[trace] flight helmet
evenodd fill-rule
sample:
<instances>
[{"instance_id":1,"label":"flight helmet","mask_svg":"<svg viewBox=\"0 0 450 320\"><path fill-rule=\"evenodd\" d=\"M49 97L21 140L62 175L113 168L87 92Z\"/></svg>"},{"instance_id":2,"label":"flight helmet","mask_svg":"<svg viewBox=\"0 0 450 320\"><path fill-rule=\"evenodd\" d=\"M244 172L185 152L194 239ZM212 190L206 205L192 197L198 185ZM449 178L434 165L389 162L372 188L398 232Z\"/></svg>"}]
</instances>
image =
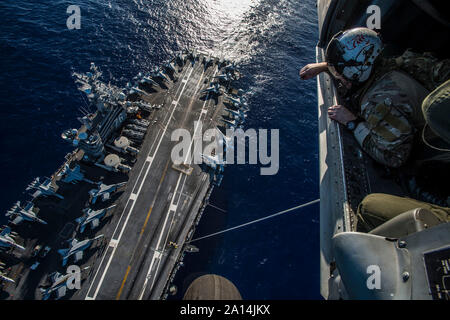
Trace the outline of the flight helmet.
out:
<instances>
[{"instance_id":1,"label":"flight helmet","mask_svg":"<svg viewBox=\"0 0 450 320\"><path fill-rule=\"evenodd\" d=\"M359 83L366 81L369 77L376 59L380 54L383 48L382 41L376 32L370 29L361 27L357 27L349 30L338 32L330 41L326 50L326 59L330 72L335 76L341 75L349 81Z\"/></svg>"}]
</instances>

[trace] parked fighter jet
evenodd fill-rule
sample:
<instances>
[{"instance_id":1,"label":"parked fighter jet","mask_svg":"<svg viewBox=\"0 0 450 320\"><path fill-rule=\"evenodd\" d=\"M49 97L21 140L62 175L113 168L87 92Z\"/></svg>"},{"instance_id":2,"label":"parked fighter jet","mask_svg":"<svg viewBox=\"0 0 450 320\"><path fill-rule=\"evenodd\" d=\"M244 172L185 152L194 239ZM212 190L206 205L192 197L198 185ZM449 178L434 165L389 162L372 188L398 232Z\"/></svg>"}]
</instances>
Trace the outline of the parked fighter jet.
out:
<instances>
[{"instance_id":1,"label":"parked fighter jet","mask_svg":"<svg viewBox=\"0 0 450 320\"><path fill-rule=\"evenodd\" d=\"M175 69L173 65L172 66L172 61L169 61L169 62L163 65L163 66L168 72L173 73L175 72Z\"/></svg>"},{"instance_id":2,"label":"parked fighter jet","mask_svg":"<svg viewBox=\"0 0 450 320\"><path fill-rule=\"evenodd\" d=\"M95 211L89 208L83 209L84 215L79 218L75 219L80 225L80 232L83 233L85 229L85 227L89 224L91 224L91 229L98 227L101 218L103 218L109 210L115 207L117 205L115 205L99 210Z\"/></svg>"},{"instance_id":3,"label":"parked fighter jet","mask_svg":"<svg viewBox=\"0 0 450 320\"><path fill-rule=\"evenodd\" d=\"M192 61L192 65L193 67L197 58L197 51L195 48L194 51L188 53L187 58L188 59Z\"/></svg>"},{"instance_id":4,"label":"parked fighter jet","mask_svg":"<svg viewBox=\"0 0 450 320\"><path fill-rule=\"evenodd\" d=\"M211 94L220 94L220 85L217 83L211 83L209 87L203 90L202 89L202 93Z\"/></svg>"},{"instance_id":5,"label":"parked fighter jet","mask_svg":"<svg viewBox=\"0 0 450 320\"><path fill-rule=\"evenodd\" d=\"M176 63L177 63L182 67L184 66L186 59L186 55L182 52L181 52L177 55L176 59Z\"/></svg>"},{"instance_id":6,"label":"parked fighter jet","mask_svg":"<svg viewBox=\"0 0 450 320\"><path fill-rule=\"evenodd\" d=\"M150 84L154 86L158 86L159 84L150 77L146 76L142 76L144 77L140 78L139 82L142 83Z\"/></svg>"},{"instance_id":7,"label":"parked fighter jet","mask_svg":"<svg viewBox=\"0 0 450 320\"><path fill-rule=\"evenodd\" d=\"M235 97L228 95L227 94L226 99L227 99L231 102L240 106L244 104L246 102L245 98L241 97Z\"/></svg>"},{"instance_id":8,"label":"parked fighter jet","mask_svg":"<svg viewBox=\"0 0 450 320\"><path fill-rule=\"evenodd\" d=\"M7 277L1 272L0 273L0 282L4 282L15 283L15 281L14 280Z\"/></svg>"},{"instance_id":9,"label":"parked fighter jet","mask_svg":"<svg viewBox=\"0 0 450 320\"><path fill-rule=\"evenodd\" d=\"M234 118L240 121L243 121L246 117L246 115L244 111L240 110L237 111L226 108L223 109L228 112L232 115L234 116Z\"/></svg>"},{"instance_id":10,"label":"parked fighter jet","mask_svg":"<svg viewBox=\"0 0 450 320\"><path fill-rule=\"evenodd\" d=\"M208 55L208 57L205 57L203 58L204 70L207 70L210 65L212 64L213 60L211 57L211 55Z\"/></svg>"},{"instance_id":11,"label":"parked fighter jet","mask_svg":"<svg viewBox=\"0 0 450 320\"><path fill-rule=\"evenodd\" d=\"M135 86L133 87L132 87L129 93L132 94L138 92L136 93L142 94L147 96L150 94L146 92L147 91L142 90L136 86Z\"/></svg>"},{"instance_id":12,"label":"parked fighter jet","mask_svg":"<svg viewBox=\"0 0 450 320\"><path fill-rule=\"evenodd\" d=\"M235 63L233 62L234 63L229 63L223 67L226 72L235 72L237 68L236 67Z\"/></svg>"},{"instance_id":13,"label":"parked fighter jet","mask_svg":"<svg viewBox=\"0 0 450 320\"><path fill-rule=\"evenodd\" d=\"M221 119L221 121L222 121L230 128L235 128L239 125L238 124L236 120L229 121L231 120Z\"/></svg>"},{"instance_id":14,"label":"parked fighter jet","mask_svg":"<svg viewBox=\"0 0 450 320\"><path fill-rule=\"evenodd\" d=\"M154 78L161 79L161 80L169 82L170 80L166 74L165 73L165 72L160 69L156 69L158 70L153 71L151 75Z\"/></svg>"},{"instance_id":15,"label":"parked fighter jet","mask_svg":"<svg viewBox=\"0 0 450 320\"><path fill-rule=\"evenodd\" d=\"M205 164L209 167L215 170L223 171L224 169L224 160L220 160L217 154L214 156L201 154L202 159L204 164Z\"/></svg>"},{"instance_id":16,"label":"parked fighter jet","mask_svg":"<svg viewBox=\"0 0 450 320\"><path fill-rule=\"evenodd\" d=\"M75 255L75 263L83 258L83 251L89 248L95 240L96 240L103 237L103 234L92 239L88 239L81 241L76 240L78 239L72 239L72 241L69 248L65 249L61 249L57 252L63 257L62 264L64 267L67 263L67 260L71 257L69 256Z\"/></svg>"},{"instance_id":17,"label":"parked fighter jet","mask_svg":"<svg viewBox=\"0 0 450 320\"><path fill-rule=\"evenodd\" d=\"M117 191L118 189L126 184L126 182L124 182L112 185L106 185L100 182L99 184L98 182L98 189L93 189L88 192L91 196L91 204L95 204L98 197L101 197L103 202L109 199L111 194Z\"/></svg>"},{"instance_id":18,"label":"parked fighter jet","mask_svg":"<svg viewBox=\"0 0 450 320\"><path fill-rule=\"evenodd\" d=\"M229 81L234 80L232 75L230 74L232 73L225 73L214 77L215 78L221 81L227 82Z\"/></svg>"},{"instance_id":19,"label":"parked fighter jet","mask_svg":"<svg viewBox=\"0 0 450 320\"><path fill-rule=\"evenodd\" d=\"M25 250L25 248L24 247L17 244L13 238L13 236L11 233L11 229L8 227L6 227L1 231L0 236L0 249L4 249L13 247L21 250Z\"/></svg>"},{"instance_id":20,"label":"parked fighter jet","mask_svg":"<svg viewBox=\"0 0 450 320\"><path fill-rule=\"evenodd\" d=\"M55 292L56 294L56 298L58 299L64 296L65 296L67 289L67 282L71 277L73 275L69 274L63 275L57 272L55 272L52 274L48 276L52 279L52 284L50 287L46 289L40 288L40 290L42 294L42 298L43 300L47 300L50 298L51 294Z\"/></svg>"},{"instance_id":21,"label":"parked fighter jet","mask_svg":"<svg viewBox=\"0 0 450 320\"><path fill-rule=\"evenodd\" d=\"M8 217L14 218L14 220L12 220L12 224L17 225L23 221L24 220L30 221L33 222L38 222L42 224L47 224L47 222L37 217L36 213L33 211L34 205L33 203L29 202L27 204L23 209L20 205L20 201L18 201L5 215Z\"/></svg>"},{"instance_id":22,"label":"parked fighter jet","mask_svg":"<svg viewBox=\"0 0 450 320\"><path fill-rule=\"evenodd\" d=\"M226 153L227 149L234 149L233 139L229 137L226 136L221 130L216 127L217 134L219 138L219 145L224 146L224 150Z\"/></svg>"},{"instance_id":23,"label":"parked fighter jet","mask_svg":"<svg viewBox=\"0 0 450 320\"><path fill-rule=\"evenodd\" d=\"M51 184L51 179L47 178L45 180L42 184L40 181L40 178L38 177L30 183L26 189L27 190L29 190L36 189L36 190L32 195L33 198L36 198L42 195L42 196L46 197L49 196L53 196L57 197L61 199L64 199L64 197L56 193L55 189Z\"/></svg>"},{"instance_id":24,"label":"parked fighter jet","mask_svg":"<svg viewBox=\"0 0 450 320\"><path fill-rule=\"evenodd\" d=\"M209 172L210 179L211 183L218 186L220 185L223 178L224 164L225 164L224 160L220 160L218 156L218 155L213 156L209 155L206 155L202 154L201 156L204 164L208 167L211 168L206 172Z\"/></svg>"},{"instance_id":25,"label":"parked fighter jet","mask_svg":"<svg viewBox=\"0 0 450 320\"><path fill-rule=\"evenodd\" d=\"M73 169L70 169L69 165L65 163L63 170L57 175L59 176L63 176L62 182L75 184L81 181L84 181L90 183L94 183L94 182L90 180L85 178L80 166L80 165L77 164Z\"/></svg>"}]
</instances>

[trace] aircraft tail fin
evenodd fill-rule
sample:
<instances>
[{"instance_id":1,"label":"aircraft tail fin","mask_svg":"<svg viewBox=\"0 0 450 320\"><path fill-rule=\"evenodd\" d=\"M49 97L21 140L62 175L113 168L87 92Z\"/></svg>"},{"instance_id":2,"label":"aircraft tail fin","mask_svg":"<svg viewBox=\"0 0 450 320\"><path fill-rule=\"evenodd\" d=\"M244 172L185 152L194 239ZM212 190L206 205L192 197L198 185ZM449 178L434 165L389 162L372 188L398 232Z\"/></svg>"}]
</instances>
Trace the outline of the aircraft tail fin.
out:
<instances>
[{"instance_id":1,"label":"aircraft tail fin","mask_svg":"<svg viewBox=\"0 0 450 320\"><path fill-rule=\"evenodd\" d=\"M87 217L83 215L83 216L80 217L74 220L79 224L81 224L80 228L80 232L83 232L85 227L86 226L82 224L86 221Z\"/></svg>"},{"instance_id":2,"label":"aircraft tail fin","mask_svg":"<svg viewBox=\"0 0 450 320\"><path fill-rule=\"evenodd\" d=\"M68 253L69 249L59 249L58 252L60 255L64 257Z\"/></svg>"},{"instance_id":3,"label":"aircraft tail fin","mask_svg":"<svg viewBox=\"0 0 450 320\"><path fill-rule=\"evenodd\" d=\"M5 216L8 217L12 216L16 213L14 211L10 210L6 212Z\"/></svg>"},{"instance_id":4,"label":"aircraft tail fin","mask_svg":"<svg viewBox=\"0 0 450 320\"><path fill-rule=\"evenodd\" d=\"M0 234L1 235L3 236L9 234L11 231L10 227L5 227L1 233Z\"/></svg>"},{"instance_id":5,"label":"aircraft tail fin","mask_svg":"<svg viewBox=\"0 0 450 320\"><path fill-rule=\"evenodd\" d=\"M50 296L50 292L46 289L40 288L39 289L42 295L42 300L48 300Z\"/></svg>"}]
</instances>

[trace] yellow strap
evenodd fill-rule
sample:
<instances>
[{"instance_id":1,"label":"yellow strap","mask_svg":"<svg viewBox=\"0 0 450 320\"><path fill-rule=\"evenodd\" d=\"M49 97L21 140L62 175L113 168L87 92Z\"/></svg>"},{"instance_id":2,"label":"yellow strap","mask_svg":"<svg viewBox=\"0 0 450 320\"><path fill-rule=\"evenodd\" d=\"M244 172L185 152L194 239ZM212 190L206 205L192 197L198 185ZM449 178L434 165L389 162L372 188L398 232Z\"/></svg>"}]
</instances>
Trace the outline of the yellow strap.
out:
<instances>
[{"instance_id":1,"label":"yellow strap","mask_svg":"<svg viewBox=\"0 0 450 320\"><path fill-rule=\"evenodd\" d=\"M400 117L393 116L392 114L388 114L385 118L384 120L391 125L391 127L395 128L401 132L401 134L407 134L411 132L411 126L403 121L402 121Z\"/></svg>"},{"instance_id":2,"label":"yellow strap","mask_svg":"<svg viewBox=\"0 0 450 320\"><path fill-rule=\"evenodd\" d=\"M373 127L377 127L382 120L388 115L390 111L388 107L383 103L379 103L375 108L375 112L371 113L367 120L368 123Z\"/></svg>"},{"instance_id":3,"label":"yellow strap","mask_svg":"<svg viewBox=\"0 0 450 320\"><path fill-rule=\"evenodd\" d=\"M384 139L389 142L394 142L394 141L399 138L396 136L390 131L385 127L380 125L372 129L375 132Z\"/></svg>"}]
</instances>

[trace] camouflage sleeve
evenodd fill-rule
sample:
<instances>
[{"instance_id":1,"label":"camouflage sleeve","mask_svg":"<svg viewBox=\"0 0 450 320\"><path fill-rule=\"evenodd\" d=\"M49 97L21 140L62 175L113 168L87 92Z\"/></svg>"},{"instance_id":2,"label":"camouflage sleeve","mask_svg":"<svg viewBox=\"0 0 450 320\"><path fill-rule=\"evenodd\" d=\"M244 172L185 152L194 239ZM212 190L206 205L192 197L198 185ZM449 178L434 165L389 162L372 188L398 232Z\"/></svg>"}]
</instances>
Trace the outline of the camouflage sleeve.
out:
<instances>
[{"instance_id":1,"label":"camouflage sleeve","mask_svg":"<svg viewBox=\"0 0 450 320\"><path fill-rule=\"evenodd\" d=\"M395 168L399 167L405 163L408 158L412 148L412 142L404 142L391 149L386 149L386 146L378 139L374 135L370 130L365 122L360 122L354 132L354 136L364 151L371 157L376 161L386 166Z\"/></svg>"},{"instance_id":2,"label":"camouflage sleeve","mask_svg":"<svg viewBox=\"0 0 450 320\"><path fill-rule=\"evenodd\" d=\"M381 163L389 167L397 168L401 166L405 163L408 158L412 148L412 144L408 143L399 144L394 150L390 150L382 149L376 142L374 138L373 140L370 134L364 141L362 146L363 150L369 154L372 158Z\"/></svg>"},{"instance_id":3,"label":"camouflage sleeve","mask_svg":"<svg viewBox=\"0 0 450 320\"><path fill-rule=\"evenodd\" d=\"M439 60L430 53L429 52L419 53L414 52L409 49L404 52L402 56L396 58L395 63L399 68L408 73L430 91L432 91L437 87L450 78L450 59Z\"/></svg>"}]
</instances>

